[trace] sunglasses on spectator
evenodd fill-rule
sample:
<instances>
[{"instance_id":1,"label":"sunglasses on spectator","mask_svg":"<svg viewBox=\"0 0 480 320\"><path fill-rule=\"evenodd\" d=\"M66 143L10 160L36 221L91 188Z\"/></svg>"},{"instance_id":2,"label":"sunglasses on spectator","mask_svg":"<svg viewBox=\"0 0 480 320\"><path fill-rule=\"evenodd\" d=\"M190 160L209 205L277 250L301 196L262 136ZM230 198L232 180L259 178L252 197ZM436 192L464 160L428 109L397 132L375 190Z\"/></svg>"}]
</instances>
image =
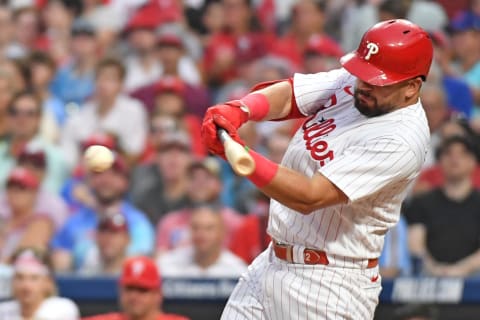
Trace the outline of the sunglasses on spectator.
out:
<instances>
[{"instance_id":1,"label":"sunglasses on spectator","mask_svg":"<svg viewBox=\"0 0 480 320\"><path fill-rule=\"evenodd\" d=\"M19 116L34 117L38 116L38 112L35 110L18 110L14 108L10 108L12 109L9 109L9 114L12 116Z\"/></svg>"}]
</instances>

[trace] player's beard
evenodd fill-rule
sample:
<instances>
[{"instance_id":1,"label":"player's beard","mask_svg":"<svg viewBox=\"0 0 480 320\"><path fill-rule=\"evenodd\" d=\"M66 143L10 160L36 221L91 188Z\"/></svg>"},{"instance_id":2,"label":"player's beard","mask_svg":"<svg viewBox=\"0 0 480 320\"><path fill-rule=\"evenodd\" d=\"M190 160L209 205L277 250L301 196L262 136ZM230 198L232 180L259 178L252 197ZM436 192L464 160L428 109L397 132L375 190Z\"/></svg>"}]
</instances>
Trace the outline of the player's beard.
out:
<instances>
[{"instance_id":1,"label":"player's beard","mask_svg":"<svg viewBox=\"0 0 480 320\"><path fill-rule=\"evenodd\" d=\"M354 94L354 104L357 110L362 114L367 117L374 117L382 115L390 112L396 108L389 104L379 105L376 98L372 96L367 92L359 89L355 89ZM373 105L374 106L370 106L364 103L362 103L359 97L360 93L372 101Z\"/></svg>"}]
</instances>

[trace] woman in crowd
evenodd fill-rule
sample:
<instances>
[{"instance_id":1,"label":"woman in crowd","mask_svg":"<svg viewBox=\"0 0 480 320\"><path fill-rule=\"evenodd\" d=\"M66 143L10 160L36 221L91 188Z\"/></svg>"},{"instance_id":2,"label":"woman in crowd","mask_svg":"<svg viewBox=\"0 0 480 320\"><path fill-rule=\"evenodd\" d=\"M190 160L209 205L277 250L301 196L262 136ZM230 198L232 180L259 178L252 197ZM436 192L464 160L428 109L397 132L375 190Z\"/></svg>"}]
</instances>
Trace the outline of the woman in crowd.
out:
<instances>
[{"instance_id":1,"label":"woman in crowd","mask_svg":"<svg viewBox=\"0 0 480 320\"><path fill-rule=\"evenodd\" d=\"M12 295L14 300L9 302L0 304L0 320L9 319L35 320L39 319L46 320L76 320L80 319L78 308L71 300L56 296L56 288L48 253L47 251L42 251L29 247L17 250L12 258L11 262L13 270L12 287Z\"/></svg>"}]
</instances>

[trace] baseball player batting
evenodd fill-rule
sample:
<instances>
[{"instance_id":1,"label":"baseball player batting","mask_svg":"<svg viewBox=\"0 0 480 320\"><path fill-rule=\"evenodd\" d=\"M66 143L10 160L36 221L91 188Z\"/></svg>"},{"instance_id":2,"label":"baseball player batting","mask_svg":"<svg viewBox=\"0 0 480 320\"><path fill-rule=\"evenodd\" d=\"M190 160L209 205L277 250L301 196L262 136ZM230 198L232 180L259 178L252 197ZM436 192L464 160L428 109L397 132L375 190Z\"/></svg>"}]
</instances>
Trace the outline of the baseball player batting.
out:
<instances>
[{"instance_id":1,"label":"baseball player batting","mask_svg":"<svg viewBox=\"0 0 480 320\"><path fill-rule=\"evenodd\" d=\"M429 129L419 96L420 89L429 71L433 49L428 34L418 26L406 20L399 19L378 23L365 33L357 50L341 58L342 69L314 74L295 74L292 79L258 86L256 90L239 100L213 106L207 110L202 127L203 140L213 154L225 157L223 144L217 139L216 127L225 128L233 139L242 144L236 130L248 120L259 121L277 119L305 118L303 125L294 135L281 163L276 164L251 150L248 151L255 162L255 170L248 177L259 189L271 198L268 232L273 240L268 249L255 259L234 290L223 312L222 319L372 319L381 289L381 281L378 271L378 258L382 249L385 233L399 221L400 208L409 187L417 176L425 158L429 142Z\"/></svg>"}]
</instances>

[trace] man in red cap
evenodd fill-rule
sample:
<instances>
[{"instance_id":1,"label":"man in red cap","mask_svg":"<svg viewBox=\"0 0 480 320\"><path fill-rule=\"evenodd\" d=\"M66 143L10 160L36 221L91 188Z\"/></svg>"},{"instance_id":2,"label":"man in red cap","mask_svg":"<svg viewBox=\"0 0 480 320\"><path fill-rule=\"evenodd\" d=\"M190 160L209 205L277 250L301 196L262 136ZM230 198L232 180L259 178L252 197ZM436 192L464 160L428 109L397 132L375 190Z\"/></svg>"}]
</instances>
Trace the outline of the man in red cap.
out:
<instances>
[{"instance_id":1,"label":"man in red cap","mask_svg":"<svg viewBox=\"0 0 480 320\"><path fill-rule=\"evenodd\" d=\"M126 66L127 72L124 86L126 91L130 92L138 88L155 82L162 74L162 67L156 58L156 29L159 24L158 18L153 10L147 7L143 7L136 11L128 22L124 32L127 37L130 53L126 61Z\"/></svg>"},{"instance_id":2,"label":"man in red cap","mask_svg":"<svg viewBox=\"0 0 480 320\"><path fill-rule=\"evenodd\" d=\"M381 287L378 263L386 232L399 221L401 205L424 163L430 139L428 123L420 98L420 89L429 72L433 54L433 48L428 33L409 21L398 19L378 23L365 33L358 48L340 59L343 68L312 74L296 74L290 79L257 86L255 91L239 99L211 107L207 110L202 127L202 135L205 143L211 152L225 158L224 146L217 137L217 126L226 129L232 138L244 146L236 131L248 121L282 120L296 118L306 118L292 139L280 164L266 158L250 149L246 148L255 163L255 170L246 177L271 199L267 232L273 240L268 248L253 261L251 266L241 278L231 296L221 319L334 319L373 319Z\"/></svg>"},{"instance_id":3,"label":"man in red cap","mask_svg":"<svg viewBox=\"0 0 480 320\"><path fill-rule=\"evenodd\" d=\"M155 264L152 259L143 256L133 257L125 261L119 282L120 290L120 301L122 313L112 313L85 318L83 320L189 320L185 317L172 314L165 314L159 307L162 303L161 280L159 273Z\"/></svg>"},{"instance_id":4,"label":"man in red cap","mask_svg":"<svg viewBox=\"0 0 480 320\"><path fill-rule=\"evenodd\" d=\"M87 253L84 263L79 269L80 273L88 275L116 275L120 274L124 262L127 258L127 251L130 241L129 228L128 223L124 215L120 212L113 213L100 217L97 227L97 231L95 239L95 245Z\"/></svg>"},{"instance_id":5,"label":"man in red cap","mask_svg":"<svg viewBox=\"0 0 480 320\"><path fill-rule=\"evenodd\" d=\"M172 76L165 76L156 83L155 90L155 99L153 113L171 116L177 120L180 125L188 134L191 141L192 150L195 155L199 157L204 157L207 152L200 138L201 118L198 116L190 113L187 106L187 102L185 98L186 86L185 82L178 77Z\"/></svg>"}]
</instances>

